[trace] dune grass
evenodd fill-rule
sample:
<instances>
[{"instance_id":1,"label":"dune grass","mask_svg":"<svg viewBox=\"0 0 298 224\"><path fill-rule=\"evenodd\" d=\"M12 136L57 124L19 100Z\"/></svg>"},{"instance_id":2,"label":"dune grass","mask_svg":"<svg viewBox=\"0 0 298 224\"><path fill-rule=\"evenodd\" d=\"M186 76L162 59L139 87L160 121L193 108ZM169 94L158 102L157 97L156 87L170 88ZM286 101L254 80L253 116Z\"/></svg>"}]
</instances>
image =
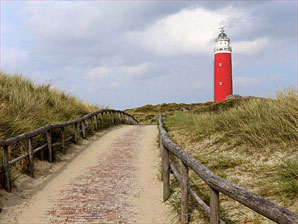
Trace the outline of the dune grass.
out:
<instances>
[{"instance_id":1,"label":"dune grass","mask_svg":"<svg viewBox=\"0 0 298 224\"><path fill-rule=\"evenodd\" d=\"M29 131L50 123L57 123L75 119L86 114L99 109L99 106L91 105L79 100L75 97L71 96L51 87L51 84L36 85L30 80L19 75L8 75L4 73L0 73L0 88L1 93L0 97L1 103L0 109L1 115L0 138L3 139L15 136L24 132Z\"/></svg>"},{"instance_id":2,"label":"dune grass","mask_svg":"<svg viewBox=\"0 0 298 224\"><path fill-rule=\"evenodd\" d=\"M50 84L37 85L28 79L18 74L12 75L1 72L0 77L0 111L1 115L0 134L0 139L5 139L16 136L25 132L34 130L47 124L52 123L61 123L66 121L73 120L91 112L101 109L102 107L86 103L57 89L52 88ZM21 142L9 148L11 160L23 154L27 151L27 142ZM16 175L19 171L26 172L27 166L27 161L22 159L12 170ZM33 138L33 147L41 145L45 142L46 136L43 134ZM52 133L53 140L60 138L60 130L54 130ZM66 127L65 132L66 136L73 132L72 127ZM0 152L0 158L2 162L2 149Z\"/></svg>"},{"instance_id":3,"label":"dune grass","mask_svg":"<svg viewBox=\"0 0 298 224\"><path fill-rule=\"evenodd\" d=\"M245 144L257 147L261 147L271 143L284 144L297 144L297 138L298 129L297 124L297 93L295 89L291 89L283 92L278 92L276 100L268 99L262 99L254 98L228 110L213 112L208 112L199 114L187 113L177 113L166 120L167 126L171 127L172 126L191 129L193 140L199 140L213 135L214 133L223 134L222 140L233 139L234 143Z\"/></svg>"},{"instance_id":4,"label":"dune grass","mask_svg":"<svg viewBox=\"0 0 298 224\"><path fill-rule=\"evenodd\" d=\"M280 205L297 212L297 124L298 111L297 106L297 89L288 89L283 91L278 91L276 99L251 98L227 109L197 113L193 111L186 112L177 112L164 118L166 128L169 132L170 138L189 152L197 159L218 175L242 186ZM227 223L240 222L250 222L254 223L269 222L266 219L226 197L222 196L221 207L223 218ZM209 187L195 175L191 172L191 184L200 191L196 192L208 203L209 197ZM208 221L207 217L199 213L192 212L192 220L204 222ZM175 194L171 200L173 208L177 208L177 195Z\"/></svg>"},{"instance_id":5,"label":"dune grass","mask_svg":"<svg viewBox=\"0 0 298 224\"><path fill-rule=\"evenodd\" d=\"M235 106L242 102L244 102L250 99L250 97L246 98L236 99L231 99L226 101L220 102L215 102L195 103L189 104L179 103L181 104L175 103L166 103L155 105L147 105L140 107L131 109L127 109L126 112L131 114L141 123L146 124L150 124L157 123L157 114L161 114L164 116L170 116L178 112L182 112L184 113L191 112L197 114L204 112L216 112L226 110Z\"/></svg>"}]
</instances>

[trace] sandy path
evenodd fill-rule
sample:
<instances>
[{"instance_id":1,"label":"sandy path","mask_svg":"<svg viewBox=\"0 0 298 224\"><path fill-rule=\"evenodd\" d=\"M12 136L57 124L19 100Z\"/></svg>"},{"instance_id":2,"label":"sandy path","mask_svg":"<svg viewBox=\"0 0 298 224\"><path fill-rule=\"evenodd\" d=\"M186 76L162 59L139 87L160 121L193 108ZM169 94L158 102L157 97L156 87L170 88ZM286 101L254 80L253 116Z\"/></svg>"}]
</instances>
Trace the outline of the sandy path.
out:
<instances>
[{"instance_id":1,"label":"sandy path","mask_svg":"<svg viewBox=\"0 0 298 224\"><path fill-rule=\"evenodd\" d=\"M158 131L156 126L141 126L124 126L120 128L112 130L103 136L95 140L81 153L74 159L61 171L39 191L34 194L30 200L25 201L15 209L13 206L4 210L0 223L10 222L25 223L69 223L73 222L104 223L171 223L169 207L162 202L162 183L158 180L159 168L159 150L156 143L158 135Z\"/></svg>"}]
</instances>

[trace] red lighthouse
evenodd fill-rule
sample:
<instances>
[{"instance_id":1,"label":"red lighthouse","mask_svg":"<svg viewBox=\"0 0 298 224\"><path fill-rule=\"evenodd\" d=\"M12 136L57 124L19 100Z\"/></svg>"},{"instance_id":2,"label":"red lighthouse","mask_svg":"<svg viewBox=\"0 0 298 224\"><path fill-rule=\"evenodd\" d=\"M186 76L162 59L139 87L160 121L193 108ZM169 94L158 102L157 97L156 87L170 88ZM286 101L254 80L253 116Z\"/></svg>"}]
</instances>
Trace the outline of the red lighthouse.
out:
<instances>
[{"instance_id":1,"label":"red lighthouse","mask_svg":"<svg viewBox=\"0 0 298 224\"><path fill-rule=\"evenodd\" d=\"M216 45L214 51L214 102L218 102L222 101L226 99L226 96L231 95L233 94L232 79L232 64L231 57L232 49L230 46L230 40L227 36L224 31L224 27L220 27L220 33L216 39Z\"/></svg>"}]
</instances>

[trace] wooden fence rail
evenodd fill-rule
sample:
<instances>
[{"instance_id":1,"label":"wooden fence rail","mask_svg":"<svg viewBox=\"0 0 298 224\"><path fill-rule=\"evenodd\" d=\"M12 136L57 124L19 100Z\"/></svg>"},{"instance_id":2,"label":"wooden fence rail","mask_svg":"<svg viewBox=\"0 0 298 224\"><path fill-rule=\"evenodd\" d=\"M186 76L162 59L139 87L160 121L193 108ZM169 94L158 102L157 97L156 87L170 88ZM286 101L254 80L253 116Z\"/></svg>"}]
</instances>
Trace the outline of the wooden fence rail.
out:
<instances>
[{"instance_id":1,"label":"wooden fence rail","mask_svg":"<svg viewBox=\"0 0 298 224\"><path fill-rule=\"evenodd\" d=\"M235 200L256 212L280 224L298 224L298 215L291 211L267 200L262 197L251 192L214 174L206 167L172 141L170 140L166 131L163 126L162 116L159 115L158 120L159 124L160 142L160 147L162 151L162 164L163 190L164 200L168 199L170 195L170 179L169 174L171 170L174 174L180 183L181 189L181 223L188 223L188 197L189 195L196 201L203 211L205 211L210 217L210 223L213 224L225 223L220 219L219 204L219 192ZM210 208L190 187L188 177L188 168L192 169L210 188ZM169 153L171 153L181 161L181 169L180 174L171 160L169 158Z\"/></svg>"},{"instance_id":2,"label":"wooden fence rail","mask_svg":"<svg viewBox=\"0 0 298 224\"><path fill-rule=\"evenodd\" d=\"M0 145L3 149L3 161L2 170L4 182L4 187L9 193L11 190L11 184L9 172L9 167L19 161L23 159L29 159L29 171L31 176L34 177L34 161L33 157L38 151L43 152L44 149L47 149L48 156L47 157L49 162L53 162L53 147L61 145L63 152L65 149L65 142L72 140L77 145L79 134L81 134L82 138L86 138L86 130L92 127L96 130L98 130L98 124L104 121L108 122L112 125L121 124L138 124L138 121L131 115L119 110L103 109L104 110L95 111L75 120L70 121L58 124L49 124L35 130L21 134L15 137L10 138L5 140L0 140ZM14 160L9 161L10 156L9 153L9 147L21 141L27 141L28 145L28 152L25 154L13 159ZM46 142L40 146L34 149L33 146L33 138L41 134L46 134ZM60 129L61 136L60 141L53 143L52 131L55 129ZM64 129L68 126L73 126L73 135L66 137ZM102 117L98 120L98 115Z\"/></svg>"}]
</instances>

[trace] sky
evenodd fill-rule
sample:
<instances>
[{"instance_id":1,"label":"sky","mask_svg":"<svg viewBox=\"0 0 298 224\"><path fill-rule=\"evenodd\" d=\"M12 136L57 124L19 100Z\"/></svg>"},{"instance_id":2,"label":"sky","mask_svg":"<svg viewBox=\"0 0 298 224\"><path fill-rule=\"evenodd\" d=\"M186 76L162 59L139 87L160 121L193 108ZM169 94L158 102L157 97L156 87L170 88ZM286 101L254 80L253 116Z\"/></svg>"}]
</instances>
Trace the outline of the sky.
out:
<instances>
[{"instance_id":1,"label":"sky","mask_svg":"<svg viewBox=\"0 0 298 224\"><path fill-rule=\"evenodd\" d=\"M109 1L1 1L1 70L11 74L17 73L30 78L36 83L51 83L53 88L57 88L88 102L116 109L126 109L149 104L172 103L193 103L213 101L213 52L220 25L227 25L226 32L231 41L232 51L233 84L234 94L266 97L275 95L276 90L297 85L297 1L291 1Z\"/></svg>"}]
</instances>

